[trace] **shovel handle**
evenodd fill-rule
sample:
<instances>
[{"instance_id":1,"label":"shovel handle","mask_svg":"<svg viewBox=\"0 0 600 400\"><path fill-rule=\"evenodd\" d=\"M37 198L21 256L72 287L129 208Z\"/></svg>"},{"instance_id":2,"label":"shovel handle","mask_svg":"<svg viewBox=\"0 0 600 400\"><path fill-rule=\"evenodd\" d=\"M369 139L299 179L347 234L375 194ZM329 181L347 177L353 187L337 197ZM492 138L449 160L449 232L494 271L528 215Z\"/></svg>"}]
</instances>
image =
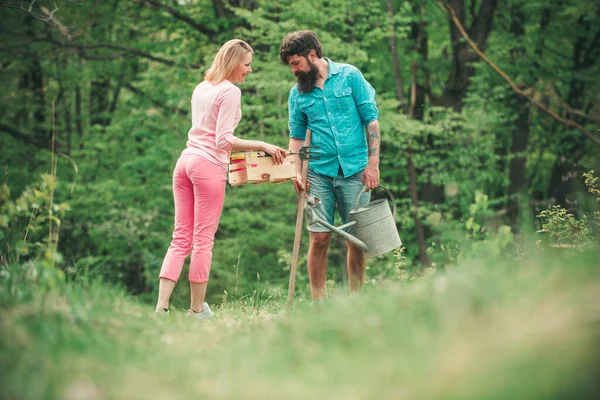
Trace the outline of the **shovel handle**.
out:
<instances>
[{"instance_id":1,"label":"shovel handle","mask_svg":"<svg viewBox=\"0 0 600 400\"><path fill-rule=\"evenodd\" d=\"M299 194L297 209L295 232L291 264L290 269L290 275L287 300L286 305L288 308L292 305L294 298L297 269L302 234L305 194L306 189L303 189ZM309 160L302 160L301 178L304 188L306 188ZM312 134L312 130L307 130L305 142L306 146L310 145Z\"/></svg>"}]
</instances>

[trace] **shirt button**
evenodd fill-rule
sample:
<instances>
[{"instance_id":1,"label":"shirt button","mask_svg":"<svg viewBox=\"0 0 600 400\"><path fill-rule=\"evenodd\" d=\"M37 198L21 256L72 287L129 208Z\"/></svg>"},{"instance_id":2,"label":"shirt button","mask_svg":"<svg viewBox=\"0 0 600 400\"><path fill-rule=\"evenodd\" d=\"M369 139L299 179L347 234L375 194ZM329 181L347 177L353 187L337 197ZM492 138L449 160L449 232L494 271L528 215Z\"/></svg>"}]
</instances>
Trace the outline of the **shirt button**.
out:
<instances>
[{"instance_id":1,"label":"shirt button","mask_svg":"<svg viewBox=\"0 0 600 400\"><path fill-rule=\"evenodd\" d=\"M339 156L338 154L338 158L341 158L340 154Z\"/></svg>"},{"instance_id":2,"label":"shirt button","mask_svg":"<svg viewBox=\"0 0 600 400\"><path fill-rule=\"evenodd\" d=\"M324 98L325 102L327 99L328 98Z\"/></svg>"}]
</instances>

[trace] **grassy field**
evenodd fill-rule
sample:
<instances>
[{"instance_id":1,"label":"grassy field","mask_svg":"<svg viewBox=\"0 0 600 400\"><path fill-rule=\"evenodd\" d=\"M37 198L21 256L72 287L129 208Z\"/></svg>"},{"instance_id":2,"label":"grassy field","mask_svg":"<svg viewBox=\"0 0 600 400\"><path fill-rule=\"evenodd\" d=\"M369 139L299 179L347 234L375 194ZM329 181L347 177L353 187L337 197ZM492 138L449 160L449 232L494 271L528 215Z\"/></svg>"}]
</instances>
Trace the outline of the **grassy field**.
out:
<instances>
[{"instance_id":1,"label":"grassy field","mask_svg":"<svg viewBox=\"0 0 600 400\"><path fill-rule=\"evenodd\" d=\"M144 305L118 291L99 284L72 284L27 301L18 301L0 310L0 397L6 399L343 399L574 399L594 398L600 388L600 271L596 254L533 253L517 262L474 260L415 280L384 283L367 287L361 296L336 295L321 305L297 302L294 308L286 311L279 301L266 301L255 307L242 300L213 307L219 318L209 321L189 321L183 311L164 317L153 315L151 306Z\"/></svg>"}]
</instances>

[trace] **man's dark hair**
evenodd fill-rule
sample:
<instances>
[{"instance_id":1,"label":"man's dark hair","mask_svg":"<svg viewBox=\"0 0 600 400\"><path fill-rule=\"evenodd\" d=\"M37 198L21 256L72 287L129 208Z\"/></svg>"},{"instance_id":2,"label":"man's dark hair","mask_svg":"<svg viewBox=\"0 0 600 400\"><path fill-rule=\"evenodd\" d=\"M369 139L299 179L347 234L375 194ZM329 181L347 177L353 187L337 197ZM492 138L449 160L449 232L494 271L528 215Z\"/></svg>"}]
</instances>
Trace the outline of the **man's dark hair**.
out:
<instances>
[{"instance_id":1,"label":"man's dark hair","mask_svg":"<svg viewBox=\"0 0 600 400\"><path fill-rule=\"evenodd\" d=\"M280 60L284 65L288 65L288 57L296 55L306 57L311 50L315 50L317 57L322 58L323 56L322 51L322 47L315 33L309 30L302 31L298 31L288 34L284 39L280 47Z\"/></svg>"}]
</instances>

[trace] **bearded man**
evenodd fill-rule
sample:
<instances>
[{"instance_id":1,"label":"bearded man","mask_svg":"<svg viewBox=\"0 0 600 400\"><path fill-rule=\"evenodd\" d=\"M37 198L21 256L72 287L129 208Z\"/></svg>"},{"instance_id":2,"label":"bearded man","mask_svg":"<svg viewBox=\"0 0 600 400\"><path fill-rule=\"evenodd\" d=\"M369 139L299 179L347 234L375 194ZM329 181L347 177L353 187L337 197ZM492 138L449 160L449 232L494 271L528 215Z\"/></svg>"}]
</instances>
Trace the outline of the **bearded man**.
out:
<instances>
[{"instance_id":1,"label":"bearded man","mask_svg":"<svg viewBox=\"0 0 600 400\"><path fill-rule=\"evenodd\" d=\"M334 210L338 209L343 224L349 223L349 211L354 208L362 188L366 189L360 200L360 205L368 204L370 197L369 190L379 186L379 153L380 141L379 114L375 100L375 91L356 67L348 64L336 63L323 56L322 46L317 37L311 30L293 32L284 38L280 48L280 60L285 65L289 65L298 82L290 91L288 100L290 148L295 153L305 144L307 128L312 131L312 145L320 147L320 158L309 162L307 192L320 200L313 208L317 216L330 224L334 224ZM318 223L307 225L310 232L310 243L308 253L308 268L312 299L316 301L322 300L326 281L327 253L332 235L331 231ZM347 241L347 264L350 292L355 293L362 287L366 263L364 254L358 247ZM298 179L293 183L298 194L304 187L298 169ZM353 227L345 229L352 233Z\"/></svg>"}]
</instances>

